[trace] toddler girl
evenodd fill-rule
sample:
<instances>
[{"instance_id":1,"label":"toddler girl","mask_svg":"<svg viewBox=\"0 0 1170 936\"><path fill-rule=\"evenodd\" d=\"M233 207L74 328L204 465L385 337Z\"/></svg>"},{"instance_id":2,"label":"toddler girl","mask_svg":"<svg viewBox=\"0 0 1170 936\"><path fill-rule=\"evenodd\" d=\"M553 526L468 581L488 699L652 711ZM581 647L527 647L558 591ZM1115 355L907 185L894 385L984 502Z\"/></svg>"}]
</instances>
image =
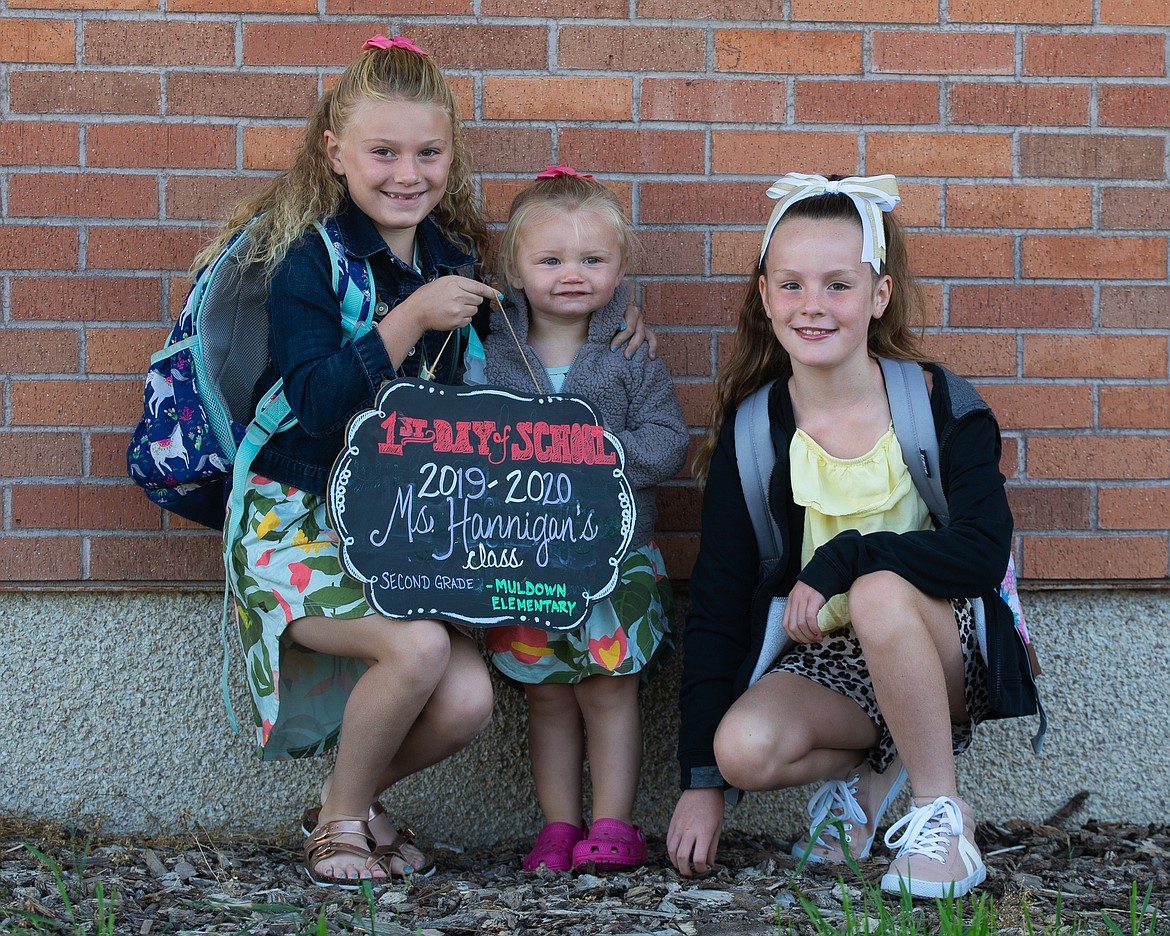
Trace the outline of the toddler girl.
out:
<instances>
[{"instance_id":1,"label":"toddler girl","mask_svg":"<svg viewBox=\"0 0 1170 936\"><path fill-rule=\"evenodd\" d=\"M490 629L486 643L494 666L524 686L529 712L529 748L537 793L546 822L524 862L525 869L618 868L642 865L647 857L645 839L631 817L643 746L637 694L641 674L669 640L670 592L660 551L651 538L656 517L654 487L680 470L687 450L688 432L666 367L639 350L628 363L610 353L609 340L626 309L630 289L623 281L631 249L631 233L617 197L601 183L566 166L549 167L513 201L501 248L501 265L509 287L507 321L495 315L486 347L488 382L531 393L571 393L589 400L624 446L627 475L636 492L637 525L632 542L639 545L624 558L617 590L595 606L577 630L556 634L518 625ZM582 768L587 749L593 787L592 823L586 828L582 813Z\"/></svg>"}]
</instances>

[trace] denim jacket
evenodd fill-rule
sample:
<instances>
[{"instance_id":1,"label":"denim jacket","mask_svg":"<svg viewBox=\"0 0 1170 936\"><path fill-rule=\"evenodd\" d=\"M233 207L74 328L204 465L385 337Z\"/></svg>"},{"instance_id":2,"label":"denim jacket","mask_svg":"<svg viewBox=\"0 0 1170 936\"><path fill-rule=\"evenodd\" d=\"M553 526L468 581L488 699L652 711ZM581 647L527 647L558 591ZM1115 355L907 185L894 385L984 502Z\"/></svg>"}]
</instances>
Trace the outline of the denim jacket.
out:
<instances>
[{"instance_id":1,"label":"denim jacket","mask_svg":"<svg viewBox=\"0 0 1170 936\"><path fill-rule=\"evenodd\" d=\"M270 325L268 366L255 385L254 402L282 375L285 394L299 424L273 437L258 454L253 466L256 473L313 493L324 494L332 464L343 445L345 426L352 415L370 406L383 381L399 376L417 377L422 359L434 362L447 335L433 330L425 333L397 373L376 329L353 341L343 340L339 301L332 287L332 266L320 235L312 228L293 244L270 280L267 302ZM337 218L344 250L353 263L368 259L373 273L378 321L423 284L446 274L467 274L475 256L458 245L428 216L417 228L420 275L393 255L371 221L356 205L349 201ZM437 379L456 383L460 367L454 341L447 349Z\"/></svg>"}]
</instances>

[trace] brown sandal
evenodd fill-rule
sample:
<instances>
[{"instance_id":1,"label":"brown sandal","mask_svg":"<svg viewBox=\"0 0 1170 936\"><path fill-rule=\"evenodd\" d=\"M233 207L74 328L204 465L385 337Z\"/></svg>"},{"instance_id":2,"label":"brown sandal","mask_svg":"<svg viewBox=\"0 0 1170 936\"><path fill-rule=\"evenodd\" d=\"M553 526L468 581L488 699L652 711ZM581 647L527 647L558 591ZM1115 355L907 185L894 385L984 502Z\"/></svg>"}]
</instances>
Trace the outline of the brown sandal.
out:
<instances>
[{"instance_id":1,"label":"brown sandal","mask_svg":"<svg viewBox=\"0 0 1170 936\"><path fill-rule=\"evenodd\" d=\"M304 844L305 870L311 882L319 886L355 890L360 889L364 881L370 881L376 887L393 877L392 860L393 855L387 848L379 847L369 830L367 822L359 820L336 820L318 824ZM318 862L328 859L337 855L347 855L366 860L359 878L341 878L318 874L315 869ZM354 835L363 837L366 843L365 847L338 839L343 835ZM385 877L375 878L372 872L380 867Z\"/></svg>"},{"instance_id":2,"label":"brown sandal","mask_svg":"<svg viewBox=\"0 0 1170 936\"><path fill-rule=\"evenodd\" d=\"M419 867L412 866L402 853L402 846L414 843L415 833L407 825L397 829L396 837L385 845L377 846L377 841L369 831L368 824L364 833L376 846L377 855L390 858L400 858L411 870L403 874L393 874L392 876L400 878L412 875L427 877L434 873L436 867L433 861L428 859ZM302 817L302 830L305 835L311 837L318 826L320 811L320 807L314 807L306 810ZM369 808L369 821L386 814L386 809L377 801Z\"/></svg>"}]
</instances>

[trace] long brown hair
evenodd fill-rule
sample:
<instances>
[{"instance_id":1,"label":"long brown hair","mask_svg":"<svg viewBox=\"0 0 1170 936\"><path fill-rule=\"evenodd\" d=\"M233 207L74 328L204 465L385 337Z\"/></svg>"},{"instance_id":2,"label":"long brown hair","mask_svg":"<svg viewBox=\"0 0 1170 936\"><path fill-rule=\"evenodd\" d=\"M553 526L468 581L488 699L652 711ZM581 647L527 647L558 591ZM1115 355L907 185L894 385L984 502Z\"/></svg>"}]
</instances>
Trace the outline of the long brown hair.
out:
<instances>
[{"instance_id":1,"label":"long brown hair","mask_svg":"<svg viewBox=\"0 0 1170 936\"><path fill-rule=\"evenodd\" d=\"M729 361L718 373L709 421L709 430L693 462L693 475L701 481L705 478L725 422L748 395L769 381L788 377L792 371L790 358L776 337L766 313L758 285L760 276L765 274L765 266L762 260L753 266L739 314L734 345ZM886 259L881 272L892 279L891 296L883 315L869 322L867 345L870 356L924 362L920 340L924 303L921 288L910 269L906 241L901 226L889 212L882 212L886 244ZM827 194L801 200L793 204L784 215L784 220L803 217L818 220L848 220L861 226L861 219L851 199L844 194ZM773 234L773 240L782 234L782 221Z\"/></svg>"},{"instance_id":2,"label":"long brown hair","mask_svg":"<svg viewBox=\"0 0 1170 936\"><path fill-rule=\"evenodd\" d=\"M292 243L316 220L336 215L346 199L346 180L333 172L325 147L325 131L342 136L358 104L370 100L385 102L402 101L436 106L446 111L452 124L453 156L445 193L433 213L441 229L464 241L463 246L473 249L484 265L489 247L488 232L471 183L471 161L456 100L448 81L431 58L404 48L366 48L344 71L334 88L323 95L308 121L300 147L289 168L252 197L240 204L217 234L198 254L191 269L200 270L221 251L232 236L259 215L250 237L251 247L248 260L263 264L269 276L284 257Z\"/></svg>"}]
</instances>

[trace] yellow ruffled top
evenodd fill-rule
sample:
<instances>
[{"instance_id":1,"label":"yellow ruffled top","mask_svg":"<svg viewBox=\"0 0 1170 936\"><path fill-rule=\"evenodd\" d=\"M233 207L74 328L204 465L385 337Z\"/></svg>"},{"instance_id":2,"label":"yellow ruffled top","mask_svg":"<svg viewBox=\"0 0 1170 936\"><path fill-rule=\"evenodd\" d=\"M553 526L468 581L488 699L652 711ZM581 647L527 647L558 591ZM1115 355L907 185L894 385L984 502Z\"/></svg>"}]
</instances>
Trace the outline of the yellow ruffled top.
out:
<instances>
[{"instance_id":1,"label":"yellow ruffled top","mask_svg":"<svg viewBox=\"0 0 1170 936\"><path fill-rule=\"evenodd\" d=\"M795 503L805 507L801 565L807 564L816 549L843 530L905 532L932 528L933 524L926 506L913 484L891 424L872 449L859 458L843 459L831 455L802 430L797 429L790 444L789 455L792 491ZM842 628L850 623L846 593L832 596L818 614L818 625L824 634Z\"/></svg>"}]
</instances>

